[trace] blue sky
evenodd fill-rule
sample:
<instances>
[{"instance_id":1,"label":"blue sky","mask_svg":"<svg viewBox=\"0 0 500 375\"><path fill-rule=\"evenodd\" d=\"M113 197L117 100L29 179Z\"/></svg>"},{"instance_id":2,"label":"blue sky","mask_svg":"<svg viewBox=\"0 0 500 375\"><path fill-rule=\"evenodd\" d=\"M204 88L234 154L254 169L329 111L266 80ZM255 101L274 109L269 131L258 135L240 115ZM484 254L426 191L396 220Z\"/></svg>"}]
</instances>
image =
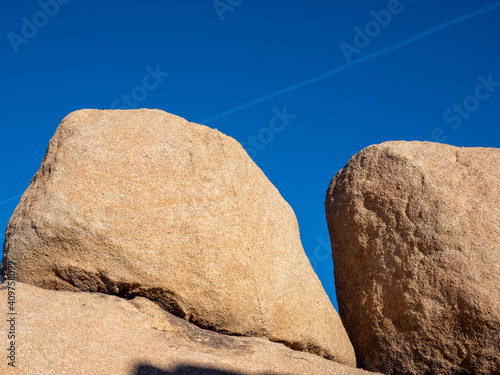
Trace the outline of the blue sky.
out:
<instances>
[{"instance_id":1,"label":"blue sky","mask_svg":"<svg viewBox=\"0 0 500 375\"><path fill-rule=\"evenodd\" d=\"M293 208L298 218L303 245L332 301L336 306L329 240L324 211L325 192L332 177L356 153L366 146L389 140L432 140L459 146L500 147L500 2L477 0L448 1L412 0L369 1L201 0L88 1L68 0L16 1L4 0L0 9L0 71L3 89L0 93L1 155L0 216L1 237L19 198L10 199L23 193L40 164L48 143L60 121L70 112L83 108L158 108L219 130L243 143L248 152Z\"/></svg>"}]
</instances>

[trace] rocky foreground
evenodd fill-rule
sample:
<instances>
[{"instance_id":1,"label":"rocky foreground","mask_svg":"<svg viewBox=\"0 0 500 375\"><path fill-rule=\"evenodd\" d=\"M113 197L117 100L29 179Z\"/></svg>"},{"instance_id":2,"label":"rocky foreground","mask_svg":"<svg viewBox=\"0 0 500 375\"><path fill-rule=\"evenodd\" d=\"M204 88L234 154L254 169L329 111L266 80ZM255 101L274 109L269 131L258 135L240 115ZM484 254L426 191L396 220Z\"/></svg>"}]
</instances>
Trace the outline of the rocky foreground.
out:
<instances>
[{"instance_id":1,"label":"rocky foreground","mask_svg":"<svg viewBox=\"0 0 500 375\"><path fill-rule=\"evenodd\" d=\"M500 149L462 148L423 142L389 142L369 147L356 154L332 180L326 196L326 214L332 245L340 318L335 311L302 248L298 226L293 210L235 140L207 127L158 110L117 111L81 110L66 116L50 142L46 156L8 224L1 267L0 312L4 318L15 308L15 322L0 326L1 343L10 355L14 346L15 368L6 359L0 361L0 374L210 374L214 375L363 374L366 370L392 374L500 374ZM15 303L7 304L13 293L7 285L15 278ZM15 332L14 345L6 338Z\"/></svg>"},{"instance_id":2,"label":"rocky foreground","mask_svg":"<svg viewBox=\"0 0 500 375\"><path fill-rule=\"evenodd\" d=\"M224 375L316 375L321 374L344 375L362 375L368 372L331 361L317 355L289 349L285 345L262 338L231 336L200 328L167 312L151 301L140 296L130 300L98 293L57 291L47 290L17 282L18 316L18 336L16 368L9 368L3 356L0 361L0 374L95 375L191 375L195 374ZM0 312L5 318L7 293L5 286L0 286ZM2 331L2 346L4 338Z\"/></svg>"}]
</instances>

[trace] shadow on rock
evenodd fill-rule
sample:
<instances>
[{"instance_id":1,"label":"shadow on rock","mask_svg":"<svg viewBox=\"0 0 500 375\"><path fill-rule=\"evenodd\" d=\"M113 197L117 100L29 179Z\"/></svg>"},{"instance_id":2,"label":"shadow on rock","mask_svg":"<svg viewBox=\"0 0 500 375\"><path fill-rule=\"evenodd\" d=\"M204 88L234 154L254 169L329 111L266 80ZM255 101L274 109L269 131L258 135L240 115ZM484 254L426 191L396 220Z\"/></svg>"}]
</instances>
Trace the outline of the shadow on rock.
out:
<instances>
[{"instance_id":1,"label":"shadow on rock","mask_svg":"<svg viewBox=\"0 0 500 375\"><path fill-rule=\"evenodd\" d=\"M140 364L133 375L199 375L243 375L242 373L232 372L223 371L211 368L202 367L186 365L177 367L175 370L169 371L165 371L153 366L146 364Z\"/></svg>"}]
</instances>

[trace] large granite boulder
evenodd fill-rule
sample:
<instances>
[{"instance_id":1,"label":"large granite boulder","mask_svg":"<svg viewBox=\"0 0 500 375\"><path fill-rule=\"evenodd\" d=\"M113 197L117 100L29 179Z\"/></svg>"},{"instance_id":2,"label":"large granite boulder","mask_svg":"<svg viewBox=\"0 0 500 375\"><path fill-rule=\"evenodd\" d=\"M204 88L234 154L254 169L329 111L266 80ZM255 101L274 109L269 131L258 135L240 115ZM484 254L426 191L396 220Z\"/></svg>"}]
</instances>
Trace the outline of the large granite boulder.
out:
<instances>
[{"instance_id":1,"label":"large granite boulder","mask_svg":"<svg viewBox=\"0 0 500 375\"><path fill-rule=\"evenodd\" d=\"M322 374L343 375L368 375L368 372L328 360L312 354L292 350L280 343L275 343L263 338L229 336L200 328L168 313L151 301L143 297L136 297L129 301L118 297L95 293L59 291L48 290L21 283L15 283L17 320L13 358L6 358L11 352L5 350L0 361L0 373L4 375L12 374L75 375L103 374L122 375L314 375ZM0 285L0 315L7 318L8 306L7 302L8 292L6 285ZM10 349L5 329L9 326L5 321L0 329L2 349Z\"/></svg>"},{"instance_id":2,"label":"large granite boulder","mask_svg":"<svg viewBox=\"0 0 500 375\"><path fill-rule=\"evenodd\" d=\"M8 260L17 263L17 280L48 289L107 293L129 299L138 296L147 297L175 315L204 328L229 334L265 337L295 349L311 352L355 367L354 352L340 320L303 250L295 214L279 193L236 141L220 132L161 111L143 109L122 111L80 110L72 113L63 120L49 144L46 156L15 211L7 227L2 272Z\"/></svg>"},{"instance_id":3,"label":"large granite boulder","mask_svg":"<svg viewBox=\"0 0 500 375\"><path fill-rule=\"evenodd\" d=\"M368 147L356 154L332 180L326 196L326 214L332 243L336 289L341 317L354 347L359 367L389 374L500 374L500 149L484 148L460 148L441 144L418 142L388 142Z\"/></svg>"}]
</instances>

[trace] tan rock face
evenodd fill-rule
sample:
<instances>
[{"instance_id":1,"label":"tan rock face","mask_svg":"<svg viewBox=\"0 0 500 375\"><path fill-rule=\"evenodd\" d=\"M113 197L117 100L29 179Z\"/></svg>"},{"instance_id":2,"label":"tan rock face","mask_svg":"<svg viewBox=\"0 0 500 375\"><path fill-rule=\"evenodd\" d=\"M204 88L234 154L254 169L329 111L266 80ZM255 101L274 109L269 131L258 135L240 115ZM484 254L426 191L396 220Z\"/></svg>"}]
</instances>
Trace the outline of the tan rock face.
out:
<instances>
[{"instance_id":1,"label":"tan rock face","mask_svg":"<svg viewBox=\"0 0 500 375\"><path fill-rule=\"evenodd\" d=\"M81 110L68 115L57 129L42 164L13 214L7 229L4 260L16 261L19 281L49 289L106 293L127 298L142 296L154 301L170 312L199 326L217 331L249 336L262 336L300 350L312 352L345 364L355 365L354 352L339 318L326 295L301 246L297 222L292 209L237 142L219 132L158 110L101 111L97 110Z\"/></svg>"},{"instance_id":2,"label":"tan rock face","mask_svg":"<svg viewBox=\"0 0 500 375\"><path fill-rule=\"evenodd\" d=\"M279 343L272 343L268 339L230 336L199 328L166 312L153 302L143 297L137 297L129 301L118 297L101 294L47 290L21 283L16 284L16 304L17 312L15 368L10 367L5 356L0 359L0 374L84 375L93 374L138 375L154 374L159 375L190 375L200 374L223 375L307 375L330 374L343 375L370 374L365 371L330 361L313 354L294 351ZM7 317L7 288L3 284L0 288L0 313L2 317ZM2 349L8 348L7 342L6 323L0 326L0 342Z\"/></svg>"},{"instance_id":3,"label":"tan rock face","mask_svg":"<svg viewBox=\"0 0 500 375\"><path fill-rule=\"evenodd\" d=\"M389 142L366 148L352 158L331 182L326 199L326 214L332 243L336 285L340 314L354 346L359 366L388 374L492 374L500 371L500 149L466 148L423 142Z\"/></svg>"}]
</instances>

